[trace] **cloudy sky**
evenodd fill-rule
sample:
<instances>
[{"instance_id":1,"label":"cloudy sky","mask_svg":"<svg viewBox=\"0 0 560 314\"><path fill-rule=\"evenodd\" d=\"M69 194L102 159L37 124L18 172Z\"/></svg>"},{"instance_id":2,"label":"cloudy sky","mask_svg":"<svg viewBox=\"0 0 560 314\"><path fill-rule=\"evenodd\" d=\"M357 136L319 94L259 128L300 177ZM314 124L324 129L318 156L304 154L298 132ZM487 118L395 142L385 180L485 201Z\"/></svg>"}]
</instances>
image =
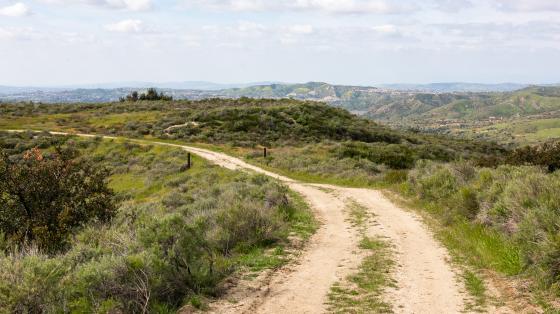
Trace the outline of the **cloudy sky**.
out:
<instances>
[{"instance_id":1,"label":"cloudy sky","mask_svg":"<svg viewBox=\"0 0 560 314\"><path fill-rule=\"evenodd\" d=\"M560 83L560 0L151 0L0 0L0 85L53 85L137 81L163 82L200 80L227 83L266 81L300 82L321 81L344 84L415 83L454 81L485 82Z\"/></svg>"}]
</instances>

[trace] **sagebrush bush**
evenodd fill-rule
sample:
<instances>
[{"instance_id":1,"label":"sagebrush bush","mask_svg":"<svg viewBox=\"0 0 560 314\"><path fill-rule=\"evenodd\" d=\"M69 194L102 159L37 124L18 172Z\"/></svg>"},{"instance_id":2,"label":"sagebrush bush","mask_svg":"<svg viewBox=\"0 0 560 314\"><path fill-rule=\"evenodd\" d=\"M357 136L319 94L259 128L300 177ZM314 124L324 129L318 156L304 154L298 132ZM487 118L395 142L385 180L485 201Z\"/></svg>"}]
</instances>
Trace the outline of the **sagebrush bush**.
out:
<instances>
[{"instance_id":1,"label":"sagebrush bush","mask_svg":"<svg viewBox=\"0 0 560 314\"><path fill-rule=\"evenodd\" d=\"M547 173L546 169L528 166L500 166L496 169L486 168L476 168L465 162L446 164L422 161L409 174L408 182L411 188L421 199L437 204L454 215L456 219L461 219L486 226L500 232L518 247L525 269L529 272L536 274L540 281L549 286L560 284L560 205L560 175Z\"/></svg>"},{"instance_id":2,"label":"sagebrush bush","mask_svg":"<svg viewBox=\"0 0 560 314\"><path fill-rule=\"evenodd\" d=\"M418 167L410 172L409 176L409 180L416 189L421 198L434 201L441 200L449 200L451 196L458 190L458 181L452 170L446 165L429 162L420 162Z\"/></svg>"}]
</instances>

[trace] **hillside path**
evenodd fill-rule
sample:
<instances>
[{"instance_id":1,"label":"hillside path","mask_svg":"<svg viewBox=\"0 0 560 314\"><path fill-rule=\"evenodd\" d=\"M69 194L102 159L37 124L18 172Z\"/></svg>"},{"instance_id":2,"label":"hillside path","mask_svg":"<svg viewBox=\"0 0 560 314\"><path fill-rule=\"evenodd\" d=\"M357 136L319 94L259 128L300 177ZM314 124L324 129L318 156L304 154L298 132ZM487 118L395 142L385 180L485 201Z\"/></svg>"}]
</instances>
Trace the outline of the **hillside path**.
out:
<instances>
[{"instance_id":1,"label":"hillside path","mask_svg":"<svg viewBox=\"0 0 560 314\"><path fill-rule=\"evenodd\" d=\"M320 223L320 227L312 237L301 255L292 263L271 274L264 285L236 303L222 302L212 311L219 313L325 313L328 309L328 293L334 283L343 279L354 271L363 257L357 252L359 237L358 233L348 220L347 203L352 202L362 205L375 216L376 224L369 226L368 233L385 237L394 247L397 269L393 275L397 288L388 289L386 296L388 302L392 304L395 313L457 313L464 312L465 306L464 288L449 262L448 252L433 238L431 233L416 214L402 209L392 203L379 191L360 188L347 188L331 185L307 184L270 172L225 154L191 146L130 139L139 143L177 147L197 155L217 165L233 170L253 171L278 179L303 196L312 209ZM93 137L93 135L77 134L78 136ZM55 134L67 134L59 132L51 132Z\"/></svg>"},{"instance_id":2,"label":"hillside path","mask_svg":"<svg viewBox=\"0 0 560 314\"><path fill-rule=\"evenodd\" d=\"M246 300L225 312L223 308L218 312L245 313L321 313L326 311L327 295L332 284L348 275L360 263L360 257L356 252L358 236L346 218L345 207L348 202L352 201L364 206L374 215L378 224L370 227L369 233L388 238L395 247L398 269L394 275L399 288L388 290L388 297L396 313L458 313L464 310L464 289L449 263L448 252L437 242L418 216L393 204L379 191L356 188L346 188L330 185L300 183L292 179L265 170L228 155L203 149L179 145L178 146L228 169L250 170L270 176L284 182L292 189L304 196L318 217L321 226L296 266L286 272L281 272L269 282L265 296L260 296L253 300Z\"/></svg>"}]
</instances>

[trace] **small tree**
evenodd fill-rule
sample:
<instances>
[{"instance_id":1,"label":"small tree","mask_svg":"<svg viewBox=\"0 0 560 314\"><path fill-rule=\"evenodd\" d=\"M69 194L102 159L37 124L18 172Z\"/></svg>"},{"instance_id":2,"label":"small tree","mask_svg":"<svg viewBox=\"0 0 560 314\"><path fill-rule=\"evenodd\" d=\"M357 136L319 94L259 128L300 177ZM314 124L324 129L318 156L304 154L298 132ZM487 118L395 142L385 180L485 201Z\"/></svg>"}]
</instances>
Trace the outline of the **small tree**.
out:
<instances>
[{"instance_id":1,"label":"small tree","mask_svg":"<svg viewBox=\"0 0 560 314\"><path fill-rule=\"evenodd\" d=\"M159 93L157 91L155 88L150 88L144 93L140 94L136 91L131 92L131 93L124 98L121 97L120 100L122 102L126 101L135 102L139 100L144 101L159 101L157 100L170 101L174 99L172 98L174 97L165 95L163 92Z\"/></svg>"},{"instance_id":2,"label":"small tree","mask_svg":"<svg viewBox=\"0 0 560 314\"><path fill-rule=\"evenodd\" d=\"M138 100L139 99L139 95L137 91L135 91L131 92L126 98L127 98L127 101L134 101L134 102Z\"/></svg>"},{"instance_id":3,"label":"small tree","mask_svg":"<svg viewBox=\"0 0 560 314\"><path fill-rule=\"evenodd\" d=\"M39 149L33 149L25 152L21 160L13 161L2 151L0 158L0 231L10 244L34 243L47 252L55 252L64 248L69 235L76 229L91 221L98 221L107 222L114 216L116 209L113 199L114 193L107 187L106 180L107 171L96 166L91 162L82 158L77 158L76 152L60 150L49 158L44 157Z\"/></svg>"}]
</instances>

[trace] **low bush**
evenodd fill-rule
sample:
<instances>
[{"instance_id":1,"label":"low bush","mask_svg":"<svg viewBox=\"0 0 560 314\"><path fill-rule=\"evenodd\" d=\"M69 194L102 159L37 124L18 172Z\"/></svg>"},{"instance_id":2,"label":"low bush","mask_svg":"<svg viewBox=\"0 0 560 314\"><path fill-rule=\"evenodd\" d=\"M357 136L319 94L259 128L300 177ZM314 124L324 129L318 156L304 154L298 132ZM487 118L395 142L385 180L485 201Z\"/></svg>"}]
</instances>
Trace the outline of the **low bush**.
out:
<instances>
[{"instance_id":1,"label":"low bush","mask_svg":"<svg viewBox=\"0 0 560 314\"><path fill-rule=\"evenodd\" d=\"M560 141L552 141L554 142L549 142L539 145L522 147L515 150L505 159L507 163L515 165L537 165L545 167L550 173L560 169Z\"/></svg>"},{"instance_id":2,"label":"low bush","mask_svg":"<svg viewBox=\"0 0 560 314\"><path fill-rule=\"evenodd\" d=\"M547 286L558 285L560 281L558 258L560 254L559 236L560 232L560 175L556 173L550 174L542 168L531 166L500 166L496 169L475 167L465 162L445 164L426 161L417 164L416 168L409 173L408 186L421 199L441 206L454 217L455 221L465 221L490 228L500 233L518 248L521 258L520 262L528 273L536 274L540 281Z\"/></svg>"}]
</instances>

